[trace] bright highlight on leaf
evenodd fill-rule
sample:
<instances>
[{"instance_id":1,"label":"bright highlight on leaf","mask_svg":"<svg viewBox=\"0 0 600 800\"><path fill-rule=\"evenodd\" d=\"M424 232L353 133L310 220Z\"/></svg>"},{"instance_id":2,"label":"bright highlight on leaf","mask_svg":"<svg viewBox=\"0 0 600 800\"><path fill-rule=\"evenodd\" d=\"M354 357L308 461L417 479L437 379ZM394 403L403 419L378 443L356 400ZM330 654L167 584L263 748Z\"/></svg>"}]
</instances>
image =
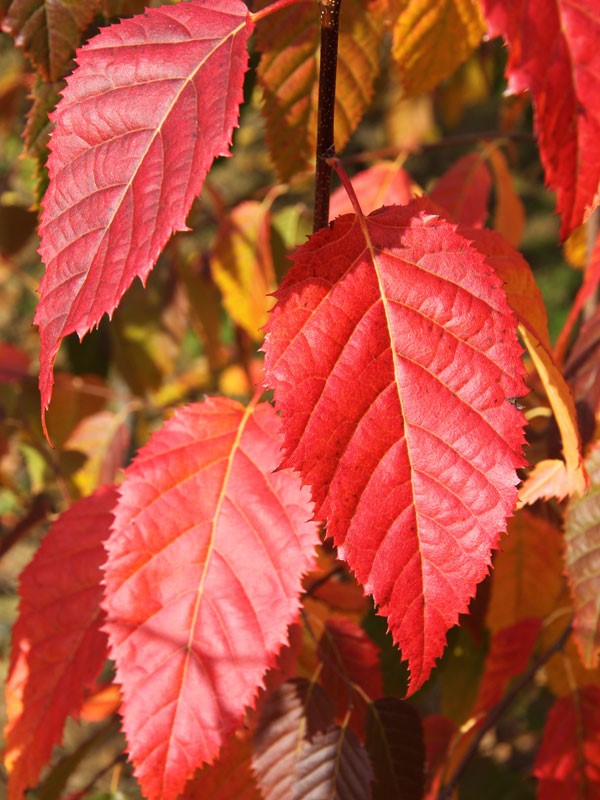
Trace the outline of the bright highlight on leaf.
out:
<instances>
[{"instance_id":1,"label":"bright highlight on leaf","mask_svg":"<svg viewBox=\"0 0 600 800\"><path fill-rule=\"evenodd\" d=\"M428 201L418 200L403 208L380 209L367 218L351 215L339 218L330 229L319 232L295 253L295 263L277 295L278 301L267 328L265 371L285 423L285 465L300 468L304 481L312 486L318 516L324 517L338 550L379 606L411 670L410 691L422 685L444 647L446 632L456 621L489 568L491 552L513 509L516 496L516 467L522 466L523 416L507 399L525 394L515 323L498 278L478 251L449 223L432 214Z\"/></svg>"},{"instance_id":2,"label":"bright highlight on leaf","mask_svg":"<svg viewBox=\"0 0 600 800\"><path fill-rule=\"evenodd\" d=\"M185 229L185 218L216 155L228 155L233 130L237 123L247 60L246 41L253 27L246 7L241 0L192 0L173 6L164 6L105 29L77 53L79 66L70 79L54 116L55 125L49 161L50 186L44 200L40 253L46 265L35 322L41 328L40 387L43 408L47 410L52 392L53 364L62 338L76 331L80 338L97 325L105 313L111 314L136 275L144 281L172 232Z\"/></svg>"},{"instance_id":3,"label":"bright highlight on leaf","mask_svg":"<svg viewBox=\"0 0 600 800\"><path fill-rule=\"evenodd\" d=\"M253 705L265 671L273 665L299 609L302 574L311 566L317 537L308 495L290 470L273 472L280 459L278 418L269 404L244 407L227 399L211 399L182 409L144 447L126 474L108 547L108 561L105 567L107 630L124 698L122 712L129 753L143 792L149 800L174 800L200 764L213 761L229 735L240 726L247 707Z\"/></svg>"},{"instance_id":4,"label":"bright highlight on leaf","mask_svg":"<svg viewBox=\"0 0 600 800\"><path fill-rule=\"evenodd\" d=\"M104 488L73 505L57 519L43 541L33 560L21 576L21 603L19 617L13 629L11 665L6 689L8 721L5 732L6 748L4 757L9 776L8 800L22 798L26 789L36 785L42 768L47 762L55 745L61 742L65 720L70 715L77 715L85 699L85 690L93 685L107 656L106 636L101 630L103 615L99 607L102 595L100 567L106 557L103 544L108 537L117 490Z\"/></svg>"}]
</instances>

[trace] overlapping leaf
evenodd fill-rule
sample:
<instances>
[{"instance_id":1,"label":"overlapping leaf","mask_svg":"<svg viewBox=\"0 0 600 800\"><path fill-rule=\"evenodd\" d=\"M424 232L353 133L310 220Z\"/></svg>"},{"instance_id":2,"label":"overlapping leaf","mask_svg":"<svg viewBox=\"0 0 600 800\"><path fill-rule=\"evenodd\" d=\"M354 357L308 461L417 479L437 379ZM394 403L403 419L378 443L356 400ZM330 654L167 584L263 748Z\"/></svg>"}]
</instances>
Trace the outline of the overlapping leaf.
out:
<instances>
[{"instance_id":1,"label":"overlapping leaf","mask_svg":"<svg viewBox=\"0 0 600 800\"><path fill-rule=\"evenodd\" d=\"M581 452L581 442L575 405L572 393L553 357L548 334L546 309L530 268L521 255L500 236L491 231L484 230L471 232L477 246L487 254L488 262L505 283L508 301L515 312L519 323L519 331L544 387L560 432L564 459L549 459L538 462L520 489L519 498L523 504L533 503L537 499L555 497L560 499L573 494L580 494L585 490L588 480Z\"/></svg>"},{"instance_id":2,"label":"overlapping leaf","mask_svg":"<svg viewBox=\"0 0 600 800\"><path fill-rule=\"evenodd\" d=\"M584 798L592 800L600 795L600 687L588 686L577 690L557 701L549 713L541 746L536 758L534 773L539 782L537 800L561 800L565 798Z\"/></svg>"},{"instance_id":3,"label":"overlapping leaf","mask_svg":"<svg viewBox=\"0 0 600 800\"><path fill-rule=\"evenodd\" d=\"M509 524L508 533L501 541L501 549L494 558L494 570L492 574L492 588L487 617L488 628L494 634L510 628L520 621L533 618L543 619L554 610L562 588L562 537L560 531L548 521L535 516L526 510L521 510Z\"/></svg>"},{"instance_id":4,"label":"overlapping leaf","mask_svg":"<svg viewBox=\"0 0 600 800\"><path fill-rule=\"evenodd\" d=\"M375 800L386 800L393 797L403 798L403 800L419 800L423 797L425 769L425 749L422 726L418 711L412 706L394 697L386 697L378 700L369 707L367 719L366 748L372 762L374 773L373 796Z\"/></svg>"},{"instance_id":5,"label":"overlapping leaf","mask_svg":"<svg viewBox=\"0 0 600 800\"><path fill-rule=\"evenodd\" d=\"M438 181L430 194L430 198L447 212L453 220L468 226L479 228L483 226L487 217L491 186L491 176L482 153L471 153L458 160Z\"/></svg>"},{"instance_id":6,"label":"overlapping leaf","mask_svg":"<svg viewBox=\"0 0 600 800\"><path fill-rule=\"evenodd\" d=\"M181 409L145 446L125 475L108 549L108 561L105 568L107 628L124 699L122 711L129 752L145 797L173 800L200 764L213 761L227 736L240 726L246 707L252 705L266 669L272 665L298 612L302 573L310 566L317 537L306 490L301 490L297 476L286 470L271 474L279 462L279 424L273 409L267 404L245 408L230 400L213 399Z\"/></svg>"},{"instance_id":7,"label":"overlapping leaf","mask_svg":"<svg viewBox=\"0 0 600 800\"><path fill-rule=\"evenodd\" d=\"M214 764L204 766L187 786L180 800L263 800L263 796L259 791L251 766L252 751L251 746L251 739L247 732L237 732L229 738L218 759Z\"/></svg>"},{"instance_id":8,"label":"overlapping leaf","mask_svg":"<svg viewBox=\"0 0 600 800\"><path fill-rule=\"evenodd\" d=\"M262 21L257 31L257 46L262 55L257 74L265 96L264 111L266 123L266 133L272 159L282 179L286 180L309 166L315 158L320 30L318 9L315 5L300 3ZM335 147L338 152L342 150L367 108L374 90L374 83L379 71L379 51L384 23L385 3L380 0L345 0L340 19L335 117Z\"/></svg>"},{"instance_id":9,"label":"overlapping leaf","mask_svg":"<svg viewBox=\"0 0 600 800\"><path fill-rule=\"evenodd\" d=\"M319 655L323 663L321 681L333 703L337 720L341 722L351 709L351 725L360 737L364 734L364 729L366 706L363 694L374 700L383 695L383 689L379 656L379 649L356 623L342 617L332 617L326 621L323 634L319 643Z\"/></svg>"},{"instance_id":10,"label":"overlapping leaf","mask_svg":"<svg viewBox=\"0 0 600 800\"><path fill-rule=\"evenodd\" d=\"M14 627L10 672L7 685L7 715L5 762L10 775L8 797L12 800L23 797L24 791L37 783L40 771L47 761L54 745L60 742L66 717L78 712L84 700L85 692L95 681L107 655L106 635L100 630L103 618L100 608L102 593L100 567L105 558L103 543L108 538L116 496L115 489L103 489L72 506L56 521L21 578L21 603L19 617Z\"/></svg>"},{"instance_id":11,"label":"overlapping leaf","mask_svg":"<svg viewBox=\"0 0 600 800\"><path fill-rule=\"evenodd\" d=\"M144 281L171 233L185 229L185 218L215 156L228 154L233 129L237 122L247 59L246 42L252 27L247 8L241 0L193 0L173 6L164 6L105 29L78 53L79 67L71 78L53 118L55 125L48 164L51 183L44 201L40 253L48 268L40 286L41 298L34 321L41 327L40 384L43 408L47 408L51 397L53 364L62 338L75 331L82 337L107 313L111 313L136 275Z\"/></svg>"},{"instance_id":12,"label":"overlapping leaf","mask_svg":"<svg viewBox=\"0 0 600 800\"><path fill-rule=\"evenodd\" d=\"M285 465L295 465L312 488L318 515L327 518L329 532L342 555L378 605L411 668L411 691L423 683L444 646L446 632L457 620L489 566L491 552L516 500L516 467L522 464L523 416L507 399L525 393L515 323L496 275L479 252L449 224L432 213L428 201L417 200L406 207L379 210L367 217L350 215L339 218L330 229L320 232L295 253L295 264L283 283L267 329L265 372L285 422Z\"/></svg>"},{"instance_id":13,"label":"overlapping leaf","mask_svg":"<svg viewBox=\"0 0 600 800\"><path fill-rule=\"evenodd\" d=\"M484 672L480 683L473 713L475 715L488 710L500 700L510 680L524 671L533 652L534 647L542 622L541 618L527 618L520 620L510 627L501 629L494 634L491 640L490 649L485 662Z\"/></svg>"},{"instance_id":14,"label":"overlapping leaf","mask_svg":"<svg viewBox=\"0 0 600 800\"><path fill-rule=\"evenodd\" d=\"M13 36L18 46L22 48L46 80L55 81L61 77L81 40L81 35L101 7L101 0L12 0L7 9L1 29Z\"/></svg>"},{"instance_id":15,"label":"overlapping leaf","mask_svg":"<svg viewBox=\"0 0 600 800\"><path fill-rule=\"evenodd\" d=\"M414 195L412 179L408 173L394 161L383 161L377 163L353 177L352 184L356 193L360 198L361 205L363 212L367 214L381 206L392 205L403 205L409 202ZM343 186L339 186L332 194L330 201L330 218L332 219L345 213L353 213L352 204Z\"/></svg>"},{"instance_id":16,"label":"overlapping leaf","mask_svg":"<svg viewBox=\"0 0 600 800\"><path fill-rule=\"evenodd\" d=\"M600 35L600 10L595 3L581 3L576 0L483 0L483 6L493 35L503 35L509 46L510 53L507 68L510 89L516 92L531 90L535 112L535 123L547 184L557 192L557 209L561 216L561 234L564 238L587 217L598 203L600 176L600 112L597 100L600 89L600 50L597 45Z\"/></svg>"},{"instance_id":17,"label":"overlapping leaf","mask_svg":"<svg viewBox=\"0 0 600 800\"><path fill-rule=\"evenodd\" d=\"M575 638L585 666L591 669L600 666L598 659L600 651L600 450L597 446L586 461L591 480L590 488L582 498L575 498L570 502L565 519L565 530L566 550L565 555L566 569L572 592L575 612L574 625Z\"/></svg>"},{"instance_id":18,"label":"overlapping leaf","mask_svg":"<svg viewBox=\"0 0 600 800\"><path fill-rule=\"evenodd\" d=\"M230 214L222 219L213 250L211 262L211 271L215 282L221 291L224 305L233 320L244 329L254 341L262 340L262 329L267 320L267 313L272 304L271 293L275 287L275 275L269 238L270 234L270 217L268 204L255 201L247 201L234 208Z\"/></svg>"},{"instance_id":19,"label":"overlapping leaf","mask_svg":"<svg viewBox=\"0 0 600 800\"><path fill-rule=\"evenodd\" d=\"M393 0L390 6L397 8L398 16L394 23L392 55L398 64L403 87L408 96L431 90L454 71L469 56L479 43L485 31L485 26L477 0L414 0Z\"/></svg>"},{"instance_id":20,"label":"overlapping leaf","mask_svg":"<svg viewBox=\"0 0 600 800\"><path fill-rule=\"evenodd\" d=\"M295 680L284 684L268 697L262 708L253 743L253 768L263 795L271 800L287 800L294 795L297 765L300 753L309 739L329 728L333 719L333 710L327 696L320 687L305 680Z\"/></svg>"},{"instance_id":21,"label":"overlapping leaf","mask_svg":"<svg viewBox=\"0 0 600 800\"><path fill-rule=\"evenodd\" d=\"M373 776L372 768L367 754L354 733L347 726L334 726L326 731L319 732L307 742L300 754L296 767L296 778L294 787L293 800L316 800L333 797L339 800L371 800L371 784Z\"/></svg>"}]
</instances>

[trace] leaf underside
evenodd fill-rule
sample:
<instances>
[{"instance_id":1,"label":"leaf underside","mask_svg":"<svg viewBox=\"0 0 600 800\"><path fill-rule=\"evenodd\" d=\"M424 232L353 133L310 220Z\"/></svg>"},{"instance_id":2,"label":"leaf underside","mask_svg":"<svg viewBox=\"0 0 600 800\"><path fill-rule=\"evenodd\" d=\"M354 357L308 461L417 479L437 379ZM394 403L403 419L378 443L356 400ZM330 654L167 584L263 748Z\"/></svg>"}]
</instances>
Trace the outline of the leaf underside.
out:
<instances>
[{"instance_id":1,"label":"leaf underside","mask_svg":"<svg viewBox=\"0 0 600 800\"><path fill-rule=\"evenodd\" d=\"M268 404L247 408L227 399L211 399L178 411L140 452L123 482L105 567L107 626L111 648L123 694L123 723L134 768L147 799L174 800L198 766L214 760L228 736L240 726L247 706L252 706L266 670L273 665L299 607L302 573L311 566L317 535L307 491L300 488L298 477L288 470L272 473L279 461L279 426L276 414Z\"/></svg>"},{"instance_id":2,"label":"leaf underside","mask_svg":"<svg viewBox=\"0 0 600 800\"><path fill-rule=\"evenodd\" d=\"M444 646L446 632L457 620L489 566L491 553L515 502L516 467L522 466L523 416L506 398L525 394L515 323L498 279L479 252L448 223L433 214L427 201L418 200L406 207L382 209L365 218L352 215L339 218L330 229L318 233L295 253L295 262L277 295L278 301L266 330L266 376L284 420L286 464L300 470L305 482L312 486L317 516L328 520L328 530L343 557L378 605L411 668L411 692L423 684Z\"/></svg>"},{"instance_id":3,"label":"leaf underside","mask_svg":"<svg viewBox=\"0 0 600 800\"><path fill-rule=\"evenodd\" d=\"M47 267L40 289L41 298L34 321L40 328L40 387L43 409L48 407L52 391L54 361L62 338L76 331L81 339L106 313L111 314L136 275L144 282L171 233L185 229L185 218L216 155L228 155L233 129L237 124L247 60L246 42L253 26L242 0L193 0L173 6L165 6L104 29L77 53L79 67L71 76L53 118L55 124L48 163L50 184L43 203L40 253Z\"/></svg>"}]
</instances>

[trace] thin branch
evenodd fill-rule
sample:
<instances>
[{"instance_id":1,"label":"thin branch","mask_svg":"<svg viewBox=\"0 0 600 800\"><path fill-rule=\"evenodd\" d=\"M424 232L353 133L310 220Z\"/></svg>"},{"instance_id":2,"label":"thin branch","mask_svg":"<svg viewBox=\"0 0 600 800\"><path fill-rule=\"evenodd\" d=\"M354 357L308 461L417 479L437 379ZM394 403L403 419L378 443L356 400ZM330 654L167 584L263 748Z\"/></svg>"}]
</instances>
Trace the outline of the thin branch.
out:
<instances>
[{"instance_id":1,"label":"thin branch","mask_svg":"<svg viewBox=\"0 0 600 800\"><path fill-rule=\"evenodd\" d=\"M449 781L441 787L438 796L438 800L450 800L452 795L469 763L476 753L483 738L488 731L496 725L499 720L518 695L533 679L538 670L556 653L562 650L572 631L572 623L569 623L555 642L536 658L530 667L513 685L511 689L497 704L492 707L474 736L472 741Z\"/></svg>"},{"instance_id":2,"label":"thin branch","mask_svg":"<svg viewBox=\"0 0 600 800\"><path fill-rule=\"evenodd\" d=\"M341 0L321 0L321 39L319 85L316 158L316 173L313 229L315 232L327 226L329 221L329 209L332 168L326 160L334 155L334 119L338 45L339 17Z\"/></svg>"},{"instance_id":3,"label":"thin branch","mask_svg":"<svg viewBox=\"0 0 600 800\"><path fill-rule=\"evenodd\" d=\"M4 534L0 540L0 559L21 539L26 535L39 523L44 520L51 510L46 497L42 494L38 494L34 498L31 506L25 517L20 520L8 533Z\"/></svg>"}]
</instances>

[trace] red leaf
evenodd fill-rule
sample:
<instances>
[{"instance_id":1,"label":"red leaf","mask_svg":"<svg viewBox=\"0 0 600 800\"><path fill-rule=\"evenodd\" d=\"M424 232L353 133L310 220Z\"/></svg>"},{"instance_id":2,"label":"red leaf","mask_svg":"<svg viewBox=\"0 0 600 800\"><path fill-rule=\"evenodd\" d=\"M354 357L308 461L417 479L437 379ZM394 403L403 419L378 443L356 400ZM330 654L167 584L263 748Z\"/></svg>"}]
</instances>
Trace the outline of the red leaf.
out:
<instances>
[{"instance_id":1,"label":"red leaf","mask_svg":"<svg viewBox=\"0 0 600 800\"><path fill-rule=\"evenodd\" d=\"M409 202L414 195L411 177L402 167L391 161L382 161L365 170L360 172L352 178L352 184L356 194L360 199L362 211L368 213L383 205L403 205ZM330 220L343 214L353 212L352 204L343 186L339 186L332 194L330 201Z\"/></svg>"},{"instance_id":2,"label":"red leaf","mask_svg":"<svg viewBox=\"0 0 600 800\"><path fill-rule=\"evenodd\" d=\"M587 217L598 203L598 191L600 179L600 113L597 99L600 92L600 15L597 5L576 0L482 0L492 35L503 35L509 45L510 53L507 69L510 89L515 92L530 90L533 97L536 130L548 185L557 192L557 211L562 215L561 234L564 238Z\"/></svg>"},{"instance_id":3,"label":"red leaf","mask_svg":"<svg viewBox=\"0 0 600 800\"><path fill-rule=\"evenodd\" d=\"M317 543L316 525L305 521L311 517L311 506L295 475L286 470L272 474L279 461L279 423L273 409L266 404L246 408L227 399L211 399L178 411L142 450L126 474L109 543L106 582L107 628L124 699L122 713L131 757L145 797L166 800L175 798L199 765L213 761L228 735L240 726L246 707L253 705L265 671L275 664L277 655L298 612L302 573L311 566L313 546Z\"/></svg>"},{"instance_id":4,"label":"red leaf","mask_svg":"<svg viewBox=\"0 0 600 800\"><path fill-rule=\"evenodd\" d=\"M228 154L242 96L242 84L247 62L246 41L253 28L245 5L239 0L193 0L173 6L164 6L105 29L78 52L79 67L69 80L53 119L55 123L48 166L51 183L45 198L40 232L42 237L40 253L48 268L40 286L41 299L34 320L41 330L40 385L43 409L48 407L52 391L52 368L62 338L75 331L82 337L97 324L105 313L111 314L136 275L144 282L172 232L185 229L185 218L215 156Z\"/></svg>"},{"instance_id":5,"label":"red leaf","mask_svg":"<svg viewBox=\"0 0 600 800\"><path fill-rule=\"evenodd\" d=\"M379 656L379 649L363 630L355 623L343 617L332 617L325 622L324 632L319 642L319 655L323 663L321 681L335 707L336 721L342 722L352 704L351 727L361 738L364 734L366 704L364 696L352 687L356 686L370 698L374 700L383 695L383 689Z\"/></svg>"},{"instance_id":6,"label":"red leaf","mask_svg":"<svg viewBox=\"0 0 600 800\"><path fill-rule=\"evenodd\" d=\"M218 759L214 764L204 766L187 786L180 800L263 800L254 776L251 763L252 753L250 736L244 732L238 732L229 738Z\"/></svg>"},{"instance_id":7,"label":"red leaf","mask_svg":"<svg viewBox=\"0 0 600 800\"><path fill-rule=\"evenodd\" d=\"M488 215L488 207L492 183L490 173L482 153L471 153L458 160L438 181L430 194L430 198L447 212L453 221L478 228L483 226Z\"/></svg>"},{"instance_id":8,"label":"red leaf","mask_svg":"<svg viewBox=\"0 0 600 800\"><path fill-rule=\"evenodd\" d=\"M472 716L488 710L500 700L510 680L517 676L524 671L532 654L541 625L541 619L537 618L521 619L510 627L502 629L494 634L491 641L490 649L485 662L485 666Z\"/></svg>"},{"instance_id":9,"label":"red leaf","mask_svg":"<svg viewBox=\"0 0 600 800\"><path fill-rule=\"evenodd\" d=\"M537 800L563 800L567 798L583 798L591 800L600 796L600 687L590 685L577 690L557 701L549 713L541 746L536 759L534 773L539 781Z\"/></svg>"},{"instance_id":10,"label":"red leaf","mask_svg":"<svg viewBox=\"0 0 600 800\"><path fill-rule=\"evenodd\" d=\"M488 569L491 552L515 502L516 467L522 464L523 416L506 398L525 393L515 324L497 277L480 253L447 222L430 213L428 201L417 200L405 207L382 209L367 218L347 215L317 234L295 253L295 264L284 281L267 329L266 371L285 422L286 465L299 467L306 482L312 485L318 516L328 518L328 532L359 579L373 596L411 668L411 692L424 682L444 646L446 632L456 621Z\"/></svg>"},{"instance_id":11,"label":"red leaf","mask_svg":"<svg viewBox=\"0 0 600 800\"><path fill-rule=\"evenodd\" d=\"M36 784L42 767L46 764L54 745L61 742L66 716L77 714L85 699L86 689L93 685L107 656L106 636L100 629L103 616L100 609L102 594L100 566L105 559L103 543L108 537L117 490L105 488L75 504L54 523L32 561L22 574L20 614L14 628L10 672L7 685L6 765L9 772L9 799L23 798L24 790Z\"/></svg>"}]
</instances>

